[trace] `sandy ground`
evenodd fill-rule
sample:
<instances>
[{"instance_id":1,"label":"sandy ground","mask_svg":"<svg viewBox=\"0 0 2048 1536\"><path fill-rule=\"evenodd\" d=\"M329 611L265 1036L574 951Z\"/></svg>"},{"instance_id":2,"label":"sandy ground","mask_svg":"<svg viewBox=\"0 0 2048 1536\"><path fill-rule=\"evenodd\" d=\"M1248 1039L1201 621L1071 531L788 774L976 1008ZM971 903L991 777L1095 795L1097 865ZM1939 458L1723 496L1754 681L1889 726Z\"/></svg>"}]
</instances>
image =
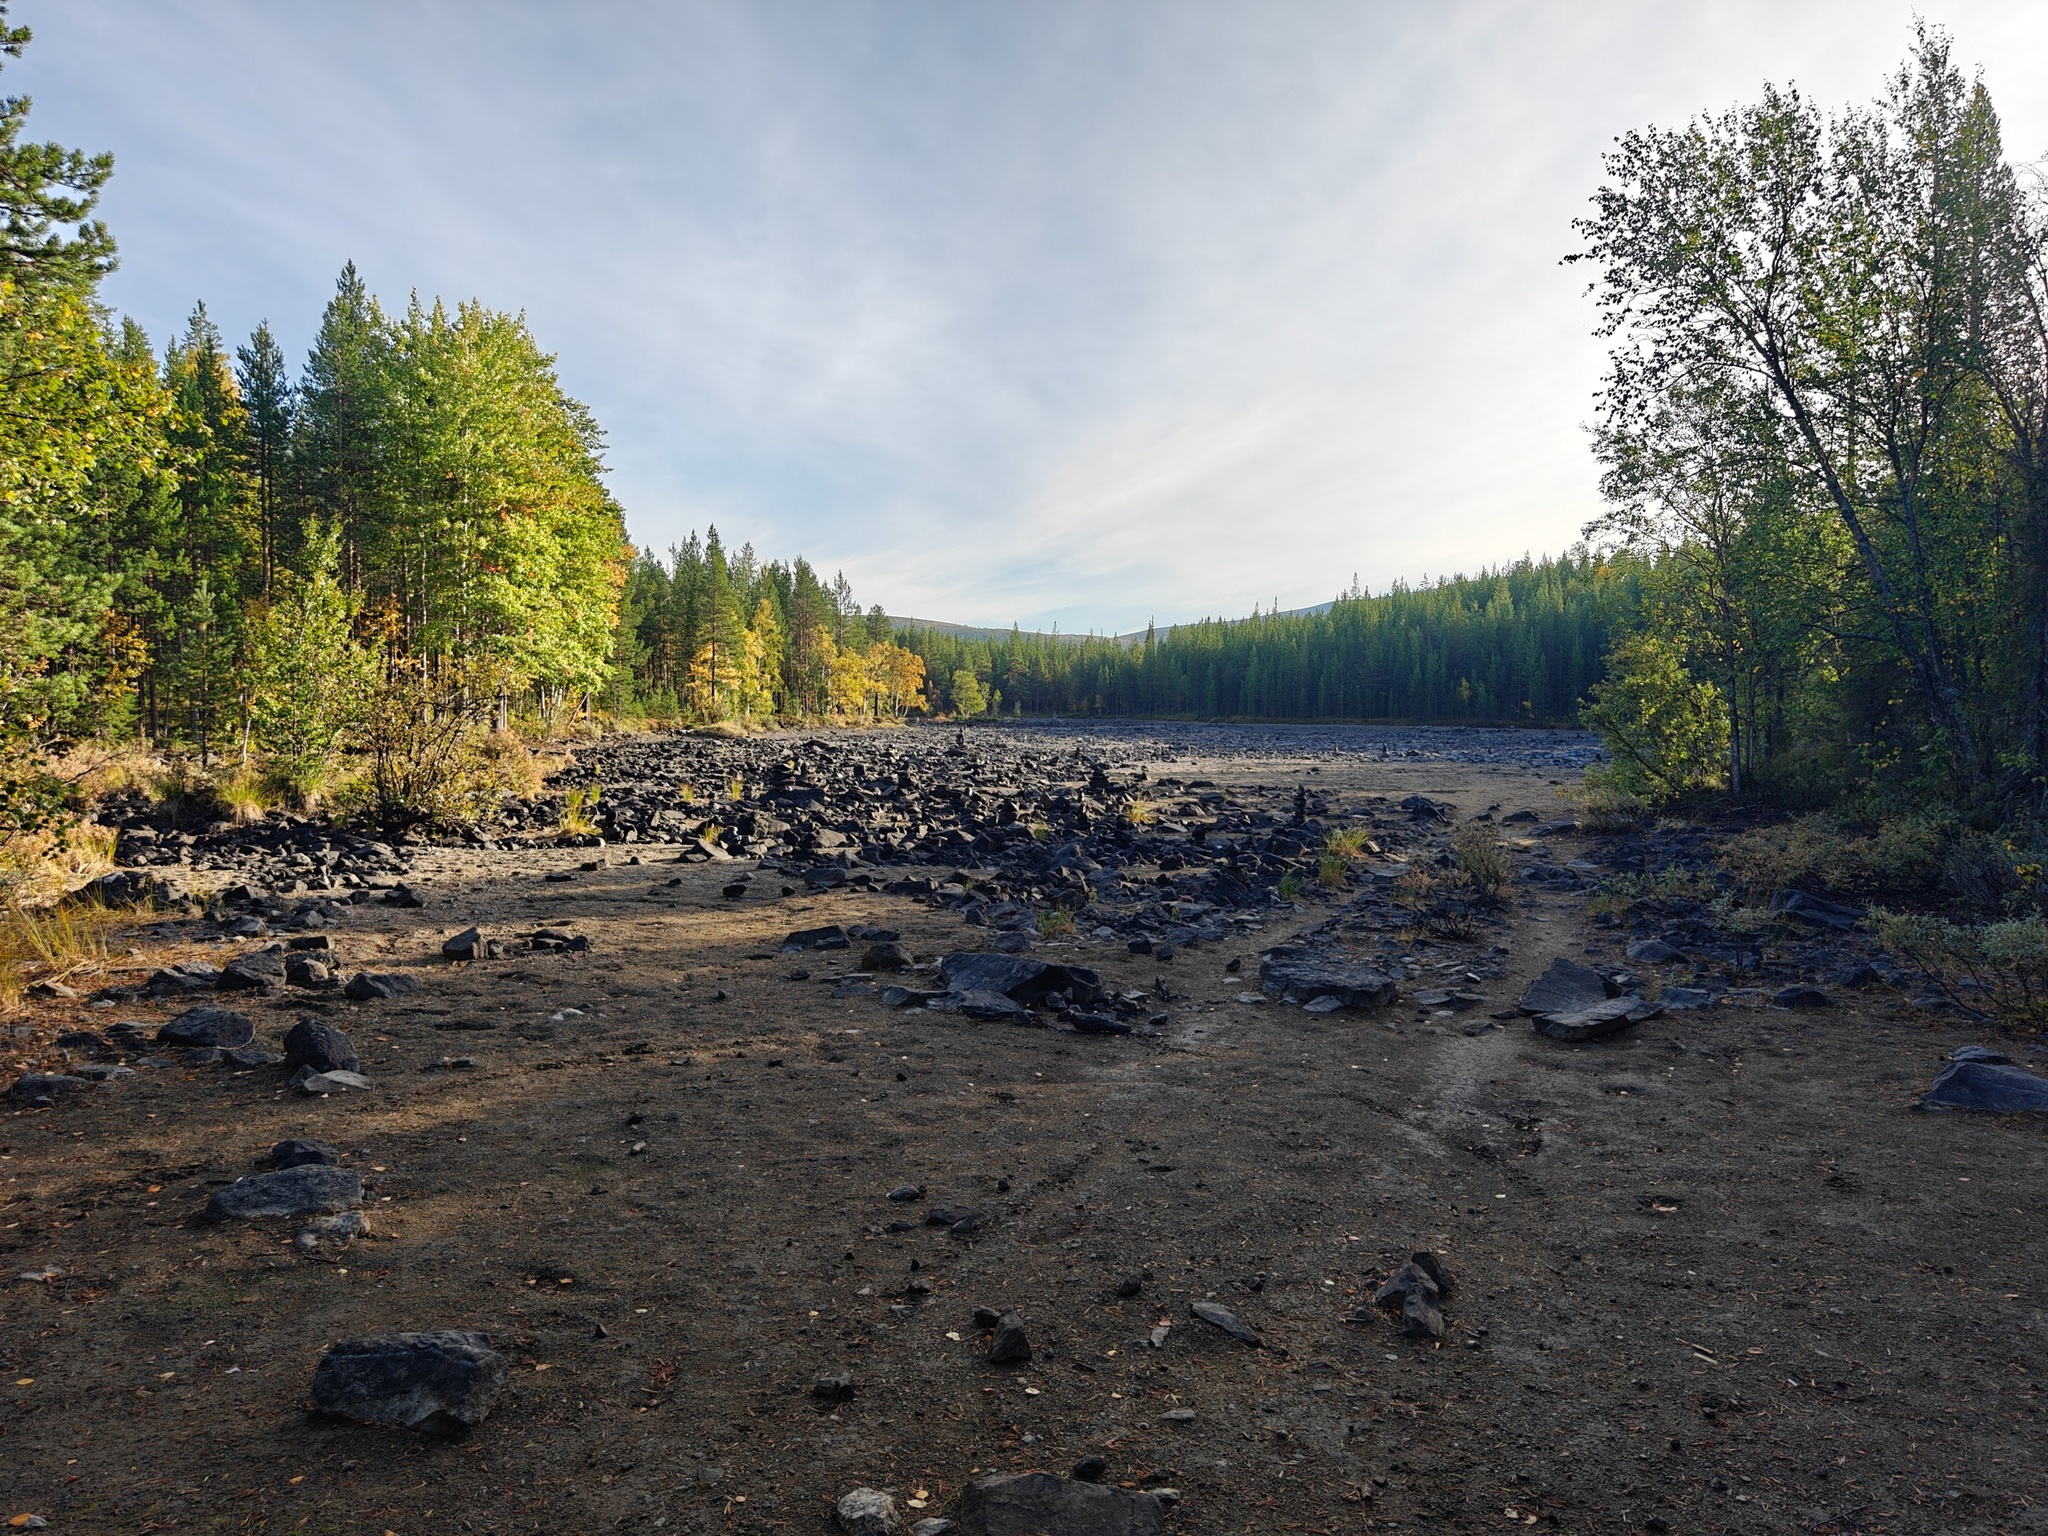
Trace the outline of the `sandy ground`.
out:
<instances>
[{"instance_id":1,"label":"sandy ground","mask_svg":"<svg viewBox=\"0 0 2048 1536\"><path fill-rule=\"evenodd\" d=\"M1179 1490L1170 1531L2048 1531L2041 1392L2048 1126L1912 1112L1909 1102L1952 1046L1987 1037L1879 991L1800 1014L1758 1006L1664 1015L1617 1039L1571 1048L1488 1018L1554 957L1616 942L1587 928L1581 897L1530 892L1469 945L1410 945L1423 976L1492 965L1481 1009L1314 1016L1254 999L1257 948L1206 944L1163 965L1085 940L1038 951L1171 996L1156 1038L1093 1038L832 998L830 955L796 962L775 952L789 929L861 921L897 928L920 958L979 945L953 916L879 893L721 900L730 867L672 866L650 848L561 885L539 879L583 851L425 853L426 910L357 907L336 939L352 968L417 968L429 985L409 1000L324 1007L359 1043L372 1092L307 1101L269 1072L153 1069L50 1110L0 1110L0 1278L54 1264L64 1276L0 1288L0 1517L34 1513L62 1532L291 1531L353 1533L830 1530L833 1500L862 1484L894 1491L909 1518L946 1513L968 1476L1107 1457L1111 1481ZM328 1343L365 1331L483 1328L515 1366L493 1416L454 1442L307 1415L310 1373ZM209 1194L287 1135L326 1137L368 1178L372 1238L301 1257L284 1222L211 1227L196 1219ZM1559 811L1555 774L1538 768L1362 759L1315 762L1338 802L1423 791L1461 808ZM1443 1342L1413 1340L1361 1302L1413 1246L1435 1249L1455 1280ZM475 921L492 933L550 924L590 935L590 952L445 965L439 941ZM1023 1367L984 1363L975 1307L1019 1308L1038 1353ZM1267 759L1177 763L1228 785L1303 781L1280 730ZM41 1003L19 1029L167 1017L170 1006L98 1011ZM973 1235L885 1228L937 1202L987 1211ZM1189 1316L1199 1299L1223 1302L1264 1339L1237 1343ZM284 997L251 1007L273 1041L308 1006ZM1330 915L1312 904L1268 922L1261 944ZM813 1380L848 1369L853 1400L821 1402Z\"/></svg>"}]
</instances>

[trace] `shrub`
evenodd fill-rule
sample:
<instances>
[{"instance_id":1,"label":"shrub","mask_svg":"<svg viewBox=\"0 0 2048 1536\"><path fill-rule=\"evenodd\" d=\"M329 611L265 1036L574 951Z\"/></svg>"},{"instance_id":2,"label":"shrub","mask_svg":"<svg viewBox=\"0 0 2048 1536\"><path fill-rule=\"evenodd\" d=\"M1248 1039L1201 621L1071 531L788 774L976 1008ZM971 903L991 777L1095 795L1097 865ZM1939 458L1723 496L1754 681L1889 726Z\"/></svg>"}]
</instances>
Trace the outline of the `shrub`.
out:
<instances>
[{"instance_id":1,"label":"shrub","mask_svg":"<svg viewBox=\"0 0 2048 1536\"><path fill-rule=\"evenodd\" d=\"M1513 882L1516 873L1510 852L1499 841L1490 825L1475 822L1467 824L1456 833L1451 842L1451 854L1458 868L1467 876L1478 895L1488 901L1498 901Z\"/></svg>"},{"instance_id":2,"label":"shrub","mask_svg":"<svg viewBox=\"0 0 2048 1536\"><path fill-rule=\"evenodd\" d=\"M1817 813L1733 838L1722 852L1722 863L1746 899L1759 901L1786 887L1818 888L1853 894L1901 895L1929 890L1941 874L1950 830L1945 824L1922 818L1891 818L1865 834L1846 829L1831 813Z\"/></svg>"},{"instance_id":3,"label":"shrub","mask_svg":"<svg viewBox=\"0 0 2048 1536\"><path fill-rule=\"evenodd\" d=\"M1942 861L1941 880L1942 889L1973 915L1988 916L2001 915L2022 890L2022 879L2004 842L1976 831L1965 831L1954 841Z\"/></svg>"},{"instance_id":4,"label":"shrub","mask_svg":"<svg viewBox=\"0 0 2048 1536\"><path fill-rule=\"evenodd\" d=\"M1582 785L1569 792L1584 830L1596 834L1610 834L1631 831L1641 827L1650 819L1652 808L1650 801L1622 784L1610 769L1593 768L1586 771Z\"/></svg>"},{"instance_id":5,"label":"shrub","mask_svg":"<svg viewBox=\"0 0 2048 1536\"><path fill-rule=\"evenodd\" d=\"M1069 938L1075 931L1075 923L1072 913L1057 905L1038 910L1034 915L1036 931L1041 939Z\"/></svg>"},{"instance_id":6,"label":"shrub","mask_svg":"<svg viewBox=\"0 0 2048 1536\"><path fill-rule=\"evenodd\" d=\"M1477 930L1470 906L1472 883L1470 877L1459 868L1437 871L1413 866L1394 882L1393 900L1413 913L1415 931L1425 937L1443 940L1464 940L1473 937Z\"/></svg>"},{"instance_id":7,"label":"shrub","mask_svg":"<svg viewBox=\"0 0 2048 1536\"><path fill-rule=\"evenodd\" d=\"M1283 874L1278 886L1278 893L1282 900L1297 901L1306 897L1309 892L1309 886L1299 871L1289 870Z\"/></svg>"},{"instance_id":8,"label":"shrub","mask_svg":"<svg viewBox=\"0 0 2048 1536\"><path fill-rule=\"evenodd\" d=\"M1929 975L1952 1003L1982 1017L1987 1003L1991 1013L2008 1021L2038 1029L2048 1024L2048 924L2034 917L1986 924L1957 924L1940 917L1876 910L1871 913L1872 925L1881 945L1907 958Z\"/></svg>"},{"instance_id":9,"label":"shrub","mask_svg":"<svg viewBox=\"0 0 2048 1536\"><path fill-rule=\"evenodd\" d=\"M394 670L379 686L360 731L369 769L354 791L358 803L348 807L388 824L475 822L490 813L509 790L502 773L502 756L488 751L485 724L497 691L491 680L454 667L434 678L411 666Z\"/></svg>"}]
</instances>

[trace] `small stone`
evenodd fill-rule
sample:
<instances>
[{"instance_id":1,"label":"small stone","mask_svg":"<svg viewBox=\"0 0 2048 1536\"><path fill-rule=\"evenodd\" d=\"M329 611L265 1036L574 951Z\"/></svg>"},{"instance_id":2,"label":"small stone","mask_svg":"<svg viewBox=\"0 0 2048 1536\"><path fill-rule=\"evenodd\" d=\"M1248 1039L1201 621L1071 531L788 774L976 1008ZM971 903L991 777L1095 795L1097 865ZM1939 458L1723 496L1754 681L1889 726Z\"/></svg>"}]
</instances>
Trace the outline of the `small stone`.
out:
<instances>
[{"instance_id":1,"label":"small stone","mask_svg":"<svg viewBox=\"0 0 2048 1536\"><path fill-rule=\"evenodd\" d=\"M225 992L239 990L267 990L283 986L286 979L286 959L281 945L238 956L223 968L217 983L218 990Z\"/></svg>"},{"instance_id":2,"label":"small stone","mask_svg":"<svg viewBox=\"0 0 2048 1536\"><path fill-rule=\"evenodd\" d=\"M1069 1475L1074 1480L1090 1483L1100 1483L1107 1474L1108 1466L1106 1459L1099 1455L1091 1454L1080 1458L1074 1463Z\"/></svg>"},{"instance_id":3,"label":"small stone","mask_svg":"<svg viewBox=\"0 0 2048 1536\"><path fill-rule=\"evenodd\" d=\"M854 1379L850 1371L818 1376L815 1380L812 1389L813 1396L828 1402L849 1402L855 1394Z\"/></svg>"},{"instance_id":4,"label":"small stone","mask_svg":"<svg viewBox=\"0 0 2048 1536\"><path fill-rule=\"evenodd\" d=\"M957 1528L952 1520L939 1517L928 1517L917 1521L911 1527L912 1536L948 1536Z\"/></svg>"},{"instance_id":5,"label":"small stone","mask_svg":"<svg viewBox=\"0 0 2048 1536\"><path fill-rule=\"evenodd\" d=\"M293 1241L295 1249L301 1253L312 1252L325 1242L346 1243L368 1232L367 1218L359 1211L349 1211L332 1216L317 1218L308 1223L295 1234Z\"/></svg>"},{"instance_id":6,"label":"small stone","mask_svg":"<svg viewBox=\"0 0 2048 1536\"><path fill-rule=\"evenodd\" d=\"M66 1272L62 1267L54 1265L45 1265L40 1267L18 1273L14 1278L18 1282L42 1284L61 1278Z\"/></svg>"},{"instance_id":7,"label":"small stone","mask_svg":"<svg viewBox=\"0 0 2048 1536\"><path fill-rule=\"evenodd\" d=\"M339 1069L326 1072L316 1072L310 1067L302 1067L289 1081L291 1086L310 1096L324 1096L347 1092L368 1090L373 1086L371 1080L357 1072Z\"/></svg>"},{"instance_id":8,"label":"small stone","mask_svg":"<svg viewBox=\"0 0 2048 1536\"><path fill-rule=\"evenodd\" d=\"M910 951L900 943L895 942L873 943L863 953L859 962L859 969L866 972L899 972L913 963L913 957Z\"/></svg>"},{"instance_id":9,"label":"small stone","mask_svg":"<svg viewBox=\"0 0 2048 1536\"><path fill-rule=\"evenodd\" d=\"M335 979L333 970L324 958L303 954L287 954L285 962L285 980L289 985L303 989L318 989L331 985Z\"/></svg>"},{"instance_id":10,"label":"small stone","mask_svg":"<svg viewBox=\"0 0 2048 1536\"><path fill-rule=\"evenodd\" d=\"M1255 1347L1262 1347L1262 1340L1257 1334L1245 1325L1229 1310L1213 1302L1198 1301L1191 1304L1190 1311L1194 1317L1222 1331L1232 1337Z\"/></svg>"},{"instance_id":11,"label":"small stone","mask_svg":"<svg viewBox=\"0 0 2048 1536\"><path fill-rule=\"evenodd\" d=\"M1142 1288L1142 1282L1137 1276L1125 1275L1118 1278L1114 1287L1114 1294L1122 1299L1137 1296Z\"/></svg>"},{"instance_id":12,"label":"small stone","mask_svg":"<svg viewBox=\"0 0 2048 1536\"><path fill-rule=\"evenodd\" d=\"M1024 1321L1019 1313L1013 1309L1005 1309L997 1319L987 1355L990 1364L1002 1364L1029 1361L1033 1355L1033 1349L1026 1333Z\"/></svg>"},{"instance_id":13,"label":"small stone","mask_svg":"<svg viewBox=\"0 0 2048 1536\"><path fill-rule=\"evenodd\" d=\"M886 1196L888 1200L896 1202L905 1202L917 1200L925 1194L924 1186L905 1184L891 1189Z\"/></svg>"},{"instance_id":14,"label":"small stone","mask_svg":"<svg viewBox=\"0 0 2048 1536\"><path fill-rule=\"evenodd\" d=\"M1774 993L1772 1000L1775 1005L1792 1009L1809 1009L1831 1006L1831 1000L1827 993L1816 987L1808 985L1789 985Z\"/></svg>"},{"instance_id":15,"label":"small stone","mask_svg":"<svg viewBox=\"0 0 2048 1536\"><path fill-rule=\"evenodd\" d=\"M887 1493L864 1487L850 1491L837 1501L835 1512L839 1525L846 1536L893 1536L902 1529L901 1521L893 1499Z\"/></svg>"},{"instance_id":16,"label":"small stone","mask_svg":"<svg viewBox=\"0 0 2048 1536\"><path fill-rule=\"evenodd\" d=\"M337 1166L341 1160L339 1150L324 1141L307 1138L291 1138L276 1143L271 1150L270 1159L274 1168L279 1170L308 1165Z\"/></svg>"},{"instance_id":17,"label":"small stone","mask_svg":"<svg viewBox=\"0 0 2048 1536\"><path fill-rule=\"evenodd\" d=\"M1164 1421L1170 1423L1183 1424L1195 1422L1197 1415L1196 1410L1182 1407L1168 1410L1161 1416Z\"/></svg>"},{"instance_id":18,"label":"small stone","mask_svg":"<svg viewBox=\"0 0 2048 1536\"><path fill-rule=\"evenodd\" d=\"M413 1428L432 1434L450 1435L483 1421L509 1378L509 1367L482 1332L439 1331L370 1335L340 1342L331 1348L316 1370L311 1394L319 1411L331 1416Z\"/></svg>"},{"instance_id":19,"label":"small stone","mask_svg":"<svg viewBox=\"0 0 2048 1536\"><path fill-rule=\"evenodd\" d=\"M1642 964L1673 964L1682 962L1685 958L1684 953L1671 945L1657 939L1643 939L1631 943L1626 950L1626 957L1630 962Z\"/></svg>"}]
</instances>

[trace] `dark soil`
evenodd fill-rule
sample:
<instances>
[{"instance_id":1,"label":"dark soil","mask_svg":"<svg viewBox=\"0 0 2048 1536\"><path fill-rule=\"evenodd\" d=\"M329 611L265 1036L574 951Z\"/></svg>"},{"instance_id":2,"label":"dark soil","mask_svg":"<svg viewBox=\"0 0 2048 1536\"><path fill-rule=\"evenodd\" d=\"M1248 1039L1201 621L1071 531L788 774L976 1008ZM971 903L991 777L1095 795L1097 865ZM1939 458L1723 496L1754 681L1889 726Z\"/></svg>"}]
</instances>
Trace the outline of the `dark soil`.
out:
<instances>
[{"instance_id":1,"label":"dark soil","mask_svg":"<svg viewBox=\"0 0 2048 1536\"><path fill-rule=\"evenodd\" d=\"M775 867L718 859L687 829L626 821L605 848L466 845L366 855L357 890L401 873L424 907L335 899L331 918L293 913L322 891L243 910L332 935L344 970L417 974L412 995L362 1004L301 987L220 999L255 1016L259 1046L310 1014L348 1030L373 1089L308 1100L274 1067L156 1065L41 1108L0 1110L3 1517L35 1513L63 1532L828 1531L836 1498L862 1485L894 1491L908 1519L947 1514L970 1475L1107 1459L1110 1481L1179 1490L1169 1530L2040 1531L2047 1125L1911 1109L1951 1048L1992 1042L2037 1065L2025 1042L1908 1003L1909 989L1829 980L1868 958L1855 939L1691 932L1683 964L1627 965L1628 927L1595 927L1585 890L1613 867L1706 861L1681 835L1607 840L1498 820L1524 808L1553 823L1583 743L1503 734L1190 728L974 733L989 775L1087 858L1047 864L1048 838L993 838L1001 793L936 802L954 737L932 729L826 742L915 758L897 845L877 844L885 792L838 849L820 846L750 786ZM834 924L892 929L917 960L991 946L1077 891L1097 897L1070 937L1032 942L1033 958L1098 969L1132 1035L1080 1034L1050 1009L1030 1028L884 1004L850 974L865 947L782 955L785 934ZM453 1441L319 1420L305 1411L314 1367L331 1342L376 1330L483 1329L514 1366L492 1416ZM299 1253L292 1222L206 1225L207 1198L293 1135L330 1141L366 1180L370 1237ZM1707 982L1721 1001L1574 1047L1495 1018L1558 955L1669 984ZM1499 913L1461 912L1425 939L1393 896L1397 858L1425 868L1456 823L1490 810L1531 869ZM1304 932L1325 953L1402 969L1392 1009L1314 1014L1260 996L1259 953ZM705 783L802 743L669 740L585 759L607 784ZM12 1021L15 1065L61 1068L60 1032L166 1019L198 998L34 1002ZM1382 849L1350 891L1282 904L1277 880L1313 871L1316 834L1362 819ZM1444 1339L1410 1338L1372 1294L1417 1249L1448 1271ZM217 914L137 931L117 988L172 960L234 956ZM1021 1312L1034 1357L991 1366L977 1307ZM506 957L453 964L440 945L474 923ZM1768 1001L1786 979L1819 982L1831 1004L1791 1011ZM1218 1302L1261 1337L1254 1348L1190 1314ZM935 1205L983 1212L969 1232L922 1224ZM523 948L542 927L589 938L585 951ZM1131 953L1129 939L1172 935L1171 960ZM816 1378L845 1372L851 1399L814 1394ZM1059 794L1091 825L1053 824ZM1403 812L1416 793L1455 809ZM1480 997L1418 1007L1417 992Z\"/></svg>"}]
</instances>

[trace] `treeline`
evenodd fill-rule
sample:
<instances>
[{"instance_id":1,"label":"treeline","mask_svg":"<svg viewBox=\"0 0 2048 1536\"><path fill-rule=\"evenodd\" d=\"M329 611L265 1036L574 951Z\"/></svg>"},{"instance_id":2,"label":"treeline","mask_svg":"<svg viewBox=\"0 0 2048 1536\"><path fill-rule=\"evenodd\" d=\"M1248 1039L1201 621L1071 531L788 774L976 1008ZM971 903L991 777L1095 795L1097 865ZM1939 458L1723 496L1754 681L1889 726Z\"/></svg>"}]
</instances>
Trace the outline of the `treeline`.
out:
<instances>
[{"instance_id":1,"label":"treeline","mask_svg":"<svg viewBox=\"0 0 2048 1536\"><path fill-rule=\"evenodd\" d=\"M1873 106L1830 114L1788 90L1675 129L1624 134L1582 229L1613 349L1596 434L1613 512L1589 533L1646 557L1642 620L1621 637L1592 711L1628 785L1662 796L1719 786L1819 804L1848 790L1961 809L1988 825L2038 817L2048 777L2048 195L2005 159L1997 115L1982 81L1963 75L1944 36L1926 27Z\"/></svg>"},{"instance_id":2,"label":"treeline","mask_svg":"<svg viewBox=\"0 0 2048 1536\"><path fill-rule=\"evenodd\" d=\"M965 714L988 708L1084 715L1147 715L1306 720L1390 720L1451 723L1570 722L1603 672L1610 634L1632 613L1642 579L1639 563L1628 557L1603 560L1581 552L1370 596L1354 589L1322 613L1211 620L1146 634L1142 642L1020 634L984 641L934 629L908 629L897 640L922 658L941 706Z\"/></svg>"}]
</instances>

